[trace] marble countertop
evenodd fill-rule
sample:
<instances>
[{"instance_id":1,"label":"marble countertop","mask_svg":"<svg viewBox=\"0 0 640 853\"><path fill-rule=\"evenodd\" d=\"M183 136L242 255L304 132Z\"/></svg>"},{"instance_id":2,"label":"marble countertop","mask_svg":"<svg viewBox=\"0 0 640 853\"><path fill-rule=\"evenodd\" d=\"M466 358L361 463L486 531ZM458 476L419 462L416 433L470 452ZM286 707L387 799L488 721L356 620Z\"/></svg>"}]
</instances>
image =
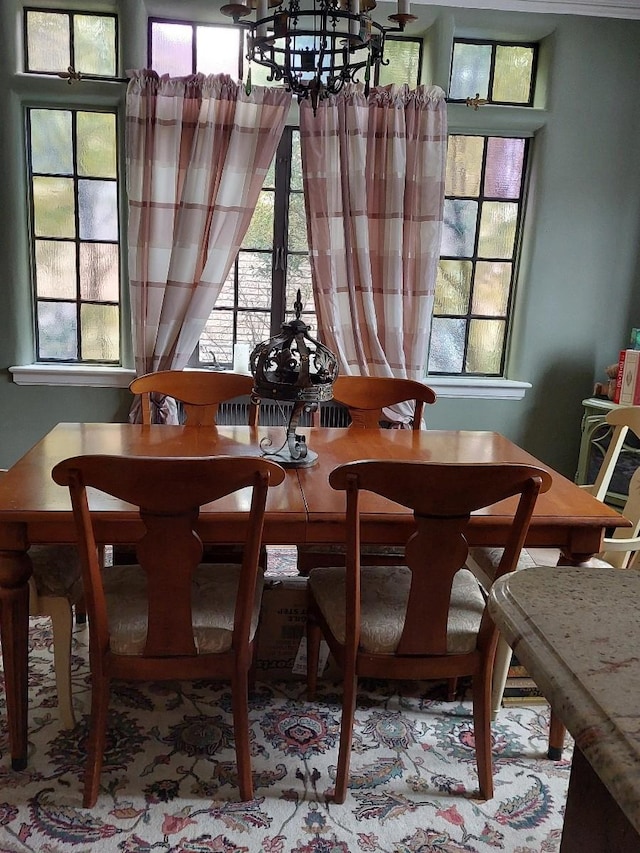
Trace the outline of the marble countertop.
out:
<instances>
[{"instance_id":1,"label":"marble countertop","mask_svg":"<svg viewBox=\"0 0 640 853\"><path fill-rule=\"evenodd\" d=\"M597 568L535 567L502 577L493 585L489 598L489 612L505 637L604 784L636 830L640 833L640 572Z\"/></svg>"}]
</instances>

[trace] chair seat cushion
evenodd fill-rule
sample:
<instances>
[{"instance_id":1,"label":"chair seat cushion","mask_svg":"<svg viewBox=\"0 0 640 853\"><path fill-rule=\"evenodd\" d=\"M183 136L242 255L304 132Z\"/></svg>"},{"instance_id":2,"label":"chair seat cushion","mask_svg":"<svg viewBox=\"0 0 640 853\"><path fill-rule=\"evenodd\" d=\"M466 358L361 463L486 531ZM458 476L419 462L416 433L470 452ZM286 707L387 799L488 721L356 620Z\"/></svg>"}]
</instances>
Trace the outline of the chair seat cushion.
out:
<instances>
[{"instance_id":1,"label":"chair seat cushion","mask_svg":"<svg viewBox=\"0 0 640 853\"><path fill-rule=\"evenodd\" d=\"M362 566L361 571L361 624L360 647L362 651L379 654L391 654L396 651L402 635L411 581L411 570L405 566ZM473 651L476 646L477 634L485 607L485 601L476 578L468 569L462 569L454 576L447 633L447 653L462 654ZM336 639L343 644L345 640L346 585L344 567L315 568L309 575L309 584L316 602Z\"/></svg>"},{"instance_id":2,"label":"chair seat cushion","mask_svg":"<svg viewBox=\"0 0 640 853\"><path fill-rule=\"evenodd\" d=\"M195 571L192 586L192 618L197 654L210 654L227 652L231 648L235 606L239 582L241 566L233 564L201 564ZM141 655L144 651L148 626L146 588L146 575L140 565L106 567L103 573L103 583L107 607L111 650L119 655ZM254 637L259 617L264 577L259 573L257 581L251 626L251 640Z\"/></svg>"},{"instance_id":3,"label":"chair seat cushion","mask_svg":"<svg viewBox=\"0 0 640 853\"><path fill-rule=\"evenodd\" d=\"M67 598L72 603L78 602L82 594L81 568L77 549L75 545L32 545L28 551L33 567L33 580L38 596Z\"/></svg>"}]
</instances>

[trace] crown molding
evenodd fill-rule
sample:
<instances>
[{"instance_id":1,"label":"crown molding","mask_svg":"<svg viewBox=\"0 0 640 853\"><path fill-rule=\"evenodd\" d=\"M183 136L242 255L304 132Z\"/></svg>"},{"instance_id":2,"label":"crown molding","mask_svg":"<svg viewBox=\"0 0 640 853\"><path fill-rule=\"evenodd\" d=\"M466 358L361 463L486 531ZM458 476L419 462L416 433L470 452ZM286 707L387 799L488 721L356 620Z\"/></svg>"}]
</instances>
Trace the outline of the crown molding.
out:
<instances>
[{"instance_id":1,"label":"crown molding","mask_svg":"<svg viewBox=\"0 0 640 853\"><path fill-rule=\"evenodd\" d=\"M475 9L485 9L503 11L528 12L554 14L592 16L640 20L640 0L592 0L446 0L445 6ZM430 0L412 0L417 5L434 5Z\"/></svg>"}]
</instances>

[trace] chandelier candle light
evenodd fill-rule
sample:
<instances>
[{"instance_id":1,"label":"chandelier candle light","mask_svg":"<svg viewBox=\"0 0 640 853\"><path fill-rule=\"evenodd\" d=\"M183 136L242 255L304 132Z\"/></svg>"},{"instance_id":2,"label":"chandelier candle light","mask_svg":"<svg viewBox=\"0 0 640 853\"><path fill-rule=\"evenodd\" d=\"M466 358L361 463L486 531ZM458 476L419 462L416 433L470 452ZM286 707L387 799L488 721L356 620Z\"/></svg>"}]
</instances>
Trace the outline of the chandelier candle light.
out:
<instances>
[{"instance_id":1,"label":"chandelier candle light","mask_svg":"<svg viewBox=\"0 0 640 853\"><path fill-rule=\"evenodd\" d=\"M319 402L333 399L333 384L338 375L337 360L329 349L308 334L308 326L299 318L302 310L301 293L299 289L294 307L296 318L282 325L280 334L257 345L250 356L250 367L255 381L251 399L257 403L263 398L294 403L287 428L285 440L279 449L270 451L271 440L267 438L261 441L263 453L285 467L309 467L317 461L317 454L308 449L305 436L295 433L303 411L315 411Z\"/></svg>"},{"instance_id":2,"label":"chandelier candle light","mask_svg":"<svg viewBox=\"0 0 640 853\"><path fill-rule=\"evenodd\" d=\"M417 19L410 12L409 0L398 0L397 13L388 17L396 27L385 27L373 20L369 13L376 7L375 0L249 0L245 3L233 3L222 6L221 12L249 31L247 42L247 57L249 64L247 87L251 87L251 62L269 68L269 82L280 82L300 100L309 97L315 112L319 100L339 92L347 82L363 82L368 95L372 69L384 63L385 35L390 32L403 32L406 24ZM256 21L241 21L256 9Z\"/></svg>"}]
</instances>

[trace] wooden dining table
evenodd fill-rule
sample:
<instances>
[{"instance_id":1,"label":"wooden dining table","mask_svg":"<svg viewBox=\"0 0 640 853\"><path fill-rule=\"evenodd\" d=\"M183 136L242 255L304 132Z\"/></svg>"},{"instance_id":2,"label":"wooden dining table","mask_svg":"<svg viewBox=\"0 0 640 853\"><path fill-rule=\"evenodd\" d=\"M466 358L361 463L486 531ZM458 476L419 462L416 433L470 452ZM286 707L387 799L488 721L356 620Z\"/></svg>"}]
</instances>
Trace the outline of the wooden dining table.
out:
<instances>
[{"instance_id":1,"label":"wooden dining table","mask_svg":"<svg viewBox=\"0 0 640 853\"><path fill-rule=\"evenodd\" d=\"M283 428L237 426L211 427L86 423L59 423L11 468L0 481L0 639L2 646L11 761L13 769L23 769L27 762L28 718L28 579L32 571L28 551L31 544L75 543L76 536L68 492L53 482L50 471L61 460L82 454L113 454L121 456L162 456L261 455L265 450L278 448L284 440ZM269 489L264 528L264 544L314 544L344 541L345 495L329 487L329 474L338 464L361 459L488 463L511 462L539 465L552 473L552 488L539 498L529 530L528 546L559 546L567 564L581 562L599 551L604 529L627 524L620 515L498 433L483 431L452 431L370 430L307 428L301 431L319 458L313 467L289 469L282 485ZM246 490L201 508L197 531L206 544L243 542L250 497ZM90 506L93 511L98 544L128 544L135 541L142 529L133 506L89 489ZM378 496L366 495L362 502L363 519L362 542L392 544L404 542L413 520L407 510ZM514 510L513 499L474 514L469 533L469 545L502 545Z\"/></svg>"}]
</instances>

